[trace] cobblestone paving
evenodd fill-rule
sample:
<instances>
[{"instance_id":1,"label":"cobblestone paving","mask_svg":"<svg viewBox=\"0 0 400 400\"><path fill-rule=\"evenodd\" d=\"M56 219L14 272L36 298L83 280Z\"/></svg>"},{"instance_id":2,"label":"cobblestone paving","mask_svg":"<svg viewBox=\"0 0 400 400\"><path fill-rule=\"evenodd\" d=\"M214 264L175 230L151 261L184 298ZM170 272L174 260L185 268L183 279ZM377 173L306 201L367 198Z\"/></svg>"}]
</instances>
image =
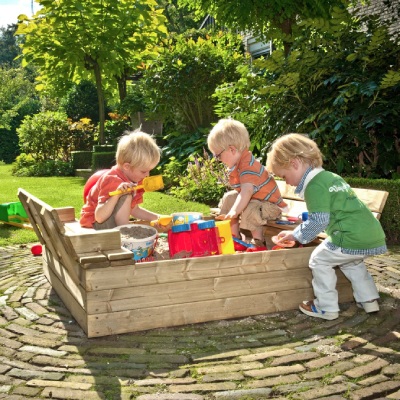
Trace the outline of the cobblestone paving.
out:
<instances>
[{"instance_id":1,"label":"cobblestone paving","mask_svg":"<svg viewBox=\"0 0 400 400\"><path fill-rule=\"evenodd\" d=\"M367 315L353 303L341 304L342 311L338 320L326 321L310 318L297 311L292 311L228 321L223 321L100 338L88 339L51 288L41 271L41 257L32 257L29 247L15 247L0 248L0 399L78 399L196 400L307 399L400 399L400 255L400 251L392 251L387 255L370 259L368 264L381 292L381 310L374 315Z\"/></svg>"}]
</instances>

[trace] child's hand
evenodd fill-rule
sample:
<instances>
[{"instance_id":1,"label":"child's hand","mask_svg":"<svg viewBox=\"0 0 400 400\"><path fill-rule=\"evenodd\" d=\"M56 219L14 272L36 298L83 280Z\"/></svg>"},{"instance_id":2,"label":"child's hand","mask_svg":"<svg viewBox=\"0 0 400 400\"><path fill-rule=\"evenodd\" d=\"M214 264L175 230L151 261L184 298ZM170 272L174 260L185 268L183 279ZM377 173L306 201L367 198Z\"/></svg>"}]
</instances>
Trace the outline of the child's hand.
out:
<instances>
[{"instance_id":1,"label":"child's hand","mask_svg":"<svg viewBox=\"0 0 400 400\"><path fill-rule=\"evenodd\" d=\"M135 184L131 182L123 182L118 186L118 190L119 190L125 193L127 192L131 193L136 190L135 189L136 184Z\"/></svg>"},{"instance_id":2,"label":"child's hand","mask_svg":"<svg viewBox=\"0 0 400 400\"><path fill-rule=\"evenodd\" d=\"M232 210L231 210L226 214L225 219L234 219L238 218L237 212Z\"/></svg>"},{"instance_id":3,"label":"child's hand","mask_svg":"<svg viewBox=\"0 0 400 400\"><path fill-rule=\"evenodd\" d=\"M157 223L155 227L157 227L155 228L163 233L166 233L167 232L171 229L173 225L171 221L168 225L163 225L159 223Z\"/></svg>"},{"instance_id":4,"label":"child's hand","mask_svg":"<svg viewBox=\"0 0 400 400\"><path fill-rule=\"evenodd\" d=\"M172 221L172 216L164 215L160 215L158 219L150 222L150 225L154 227L158 230L162 232L166 232L171 229L173 224Z\"/></svg>"},{"instance_id":5,"label":"child's hand","mask_svg":"<svg viewBox=\"0 0 400 400\"><path fill-rule=\"evenodd\" d=\"M109 193L110 196L115 196L124 195L131 192L134 197L136 193L135 186L137 185L131 182L122 182L117 188L116 190Z\"/></svg>"},{"instance_id":6,"label":"child's hand","mask_svg":"<svg viewBox=\"0 0 400 400\"><path fill-rule=\"evenodd\" d=\"M276 236L278 240L275 244L278 244L286 242L293 242L296 240L293 235L292 232L293 231L282 231Z\"/></svg>"}]
</instances>

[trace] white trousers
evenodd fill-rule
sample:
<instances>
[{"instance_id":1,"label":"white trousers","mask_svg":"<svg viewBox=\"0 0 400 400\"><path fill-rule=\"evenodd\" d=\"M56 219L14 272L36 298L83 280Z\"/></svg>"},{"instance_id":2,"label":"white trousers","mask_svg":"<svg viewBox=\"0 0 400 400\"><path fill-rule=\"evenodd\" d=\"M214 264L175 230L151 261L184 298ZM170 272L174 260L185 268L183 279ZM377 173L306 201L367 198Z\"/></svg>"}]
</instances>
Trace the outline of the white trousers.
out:
<instances>
[{"instance_id":1,"label":"white trousers","mask_svg":"<svg viewBox=\"0 0 400 400\"><path fill-rule=\"evenodd\" d=\"M379 294L375 284L364 263L365 255L355 255L343 254L340 248L335 250L330 250L322 242L312 253L309 264L313 277L312 283L315 297L314 303L319 309L330 312L336 312L340 311L338 303L338 293L336 289L337 277L334 267L338 266L351 283L354 297L357 302L365 302L379 298Z\"/></svg>"}]
</instances>

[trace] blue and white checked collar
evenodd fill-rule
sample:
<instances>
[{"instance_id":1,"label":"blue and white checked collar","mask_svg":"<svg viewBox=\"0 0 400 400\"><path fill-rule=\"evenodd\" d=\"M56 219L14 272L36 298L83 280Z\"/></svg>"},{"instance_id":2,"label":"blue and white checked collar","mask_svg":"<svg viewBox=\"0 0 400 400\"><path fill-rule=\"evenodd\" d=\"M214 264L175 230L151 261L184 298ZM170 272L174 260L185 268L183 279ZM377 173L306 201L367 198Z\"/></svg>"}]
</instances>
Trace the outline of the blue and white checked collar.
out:
<instances>
[{"instance_id":1,"label":"blue and white checked collar","mask_svg":"<svg viewBox=\"0 0 400 400\"><path fill-rule=\"evenodd\" d=\"M299 184L296 188L295 190L295 194L298 194L303 191L303 189L306 178L311 171L312 171L313 167L311 165L306 171L301 179L300 183Z\"/></svg>"}]
</instances>

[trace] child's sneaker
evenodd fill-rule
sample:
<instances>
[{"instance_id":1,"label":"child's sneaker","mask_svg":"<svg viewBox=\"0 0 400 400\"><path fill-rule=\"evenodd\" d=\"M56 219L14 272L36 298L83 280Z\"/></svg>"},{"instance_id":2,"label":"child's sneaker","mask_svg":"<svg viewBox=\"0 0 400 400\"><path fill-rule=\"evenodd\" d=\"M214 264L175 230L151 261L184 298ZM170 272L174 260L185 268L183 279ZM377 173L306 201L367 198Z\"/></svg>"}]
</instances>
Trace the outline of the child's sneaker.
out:
<instances>
[{"instance_id":1,"label":"child's sneaker","mask_svg":"<svg viewBox=\"0 0 400 400\"><path fill-rule=\"evenodd\" d=\"M329 312L321 310L317 307L315 306L313 301L312 300L310 301L303 301L299 306L300 311L301 311L305 314L314 317L321 318L327 320L333 320L338 318L340 313L336 312Z\"/></svg>"},{"instance_id":2,"label":"child's sneaker","mask_svg":"<svg viewBox=\"0 0 400 400\"><path fill-rule=\"evenodd\" d=\"M373 300L369 301L360 303L357 303L357 306L364 309L366 313L371 313L380 311L379 310L379 305L377 301L378 300Z\"/></svg>"}]
</instances>

